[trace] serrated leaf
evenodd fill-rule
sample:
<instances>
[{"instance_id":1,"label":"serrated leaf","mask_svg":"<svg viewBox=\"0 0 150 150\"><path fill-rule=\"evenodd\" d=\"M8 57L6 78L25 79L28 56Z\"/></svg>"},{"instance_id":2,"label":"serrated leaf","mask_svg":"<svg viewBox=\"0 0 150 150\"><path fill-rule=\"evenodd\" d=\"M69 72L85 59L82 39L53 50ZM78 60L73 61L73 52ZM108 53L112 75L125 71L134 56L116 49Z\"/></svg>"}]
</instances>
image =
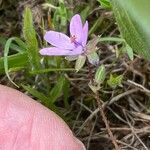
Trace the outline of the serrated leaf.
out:
<instances>
[{"instance_id":1,"label":"serrated leaf","mask_svg":"<svg viewBox=\"0 0 150 150\"><path fill-rule=\"evenodd\" d=\"M94 80L95 80L96 83L99 84L103 83L104 79L105 81L106 74L106 70L104 65L101 65L97 70L95 76Z\"/></svg>"},{"instance_id":2,"label":"serrated leaf","mask_svg":"<svg viewBox=\"0 0 150 150\"><path fill-rule=\"evenodd\" d=\"M36 34L33 24L32 12L31 12L30 8L26 7L23 15L23 35L25 39L27 46L27 51L30 64L31 68L31 70L38 69L40 68L40 60L39 53L38 42L36 36Z\"/></svg>"},{"instance_id":3,"label":"serrated leaf","mask_svg":"<svg viewBox=\"0 0 150 150\"><path fill-rule=\"evenodd\" d=\"M123 75L115 76L111 74L109 80L107 82L108 85L113 88L117 88L116 87L121 85L123 77Z\"/></svg>"},{"instance_id":4,"label":"serrated leaf","mask_svg":"<svg viewBox=\"0 0 150 150\"><path fill-rule=\"evenodd\" d=\"M131 47L134 51L143 57L148 60L150 60L150 18L149 11L150 1L148 0L143 0L141 3L141 0L111 0L114 13L119 27L120 31L122 35L126 41Z\"/></svg>"},{"instance_id":5,"label":"serrated leaf","mask_svg":"<svg viewBox=\"0 0 150 150\"><path fill-rule=\"evenodd\" d=\"M82 55L79 55L78 59L76 60L75 67L76 72L78 72L84 65L86 60L86 56Z\"/></svg>"}]
</instances>

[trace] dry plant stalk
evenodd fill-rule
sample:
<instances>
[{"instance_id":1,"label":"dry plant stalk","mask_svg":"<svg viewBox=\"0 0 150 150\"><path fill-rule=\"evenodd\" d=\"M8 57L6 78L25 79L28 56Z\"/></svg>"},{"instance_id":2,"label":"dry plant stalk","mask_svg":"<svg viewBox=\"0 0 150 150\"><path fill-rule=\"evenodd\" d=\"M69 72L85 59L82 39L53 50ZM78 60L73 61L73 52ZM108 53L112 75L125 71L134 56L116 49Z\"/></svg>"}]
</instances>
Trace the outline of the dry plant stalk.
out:
<instances>
[{"instance_id":1,"label":"dry plant stalk","mask_svg":"<svg viewBox=\"0 0 150 150\"><path fill-rule=\"evenodd\" d=\"M101 115L106 127L106 129L114 146L115 148L115 150L121 150L118 144L117 143L116 139L113 134L110 128L109 124L107 120L107 116L106 118L102 105L100 101L100 97L98 92L96 92L95 96L98 106L100 112L100 116Z\"/></svg>"}]
</instances>

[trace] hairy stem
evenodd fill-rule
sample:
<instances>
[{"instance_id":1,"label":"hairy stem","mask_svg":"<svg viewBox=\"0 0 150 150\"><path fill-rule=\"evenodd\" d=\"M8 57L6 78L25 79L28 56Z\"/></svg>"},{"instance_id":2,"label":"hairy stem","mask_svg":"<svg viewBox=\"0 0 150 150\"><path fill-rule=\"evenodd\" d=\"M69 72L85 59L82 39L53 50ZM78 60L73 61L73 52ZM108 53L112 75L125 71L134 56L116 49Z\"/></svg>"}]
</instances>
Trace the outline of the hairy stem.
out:
<instances>
[{"instance_id":1,"label":"hairy stem","mask_svg":"<svg viewBox=\"0 0 150 150\"><path fill-rule=\"evenodd\" d=\"M100 99L99 93L97 91L95 95L95 96L98 106L98 107L100 111L100 115L101 115L106 127L106 129L114 146L116 150L120 150L120 148L117 143L115 137L114 137L109 125L108 121L103 109Z\"/></svg>"},{"instance_id":2,"label":"hairy stem","mask_svg":"<svg viewBox=\"0 0 150 150\"><path fill-rule=\"evenodd\" d=\"M120 148L116 141L115 137L114 137L109 125L108 120L107 122L107 118L104 112L101 102L100 97L98 91L95 93L95 98L97 102L100 113L100 115L101 115L103 120L106 127L106 129L114 146L115 148L115 150L120 150ZM90 80L93 84L94 86L94 82L92 73L92 69L90 63L88 63L89 76L88 74L88 76Z\"/></svg>"}]
</instances>

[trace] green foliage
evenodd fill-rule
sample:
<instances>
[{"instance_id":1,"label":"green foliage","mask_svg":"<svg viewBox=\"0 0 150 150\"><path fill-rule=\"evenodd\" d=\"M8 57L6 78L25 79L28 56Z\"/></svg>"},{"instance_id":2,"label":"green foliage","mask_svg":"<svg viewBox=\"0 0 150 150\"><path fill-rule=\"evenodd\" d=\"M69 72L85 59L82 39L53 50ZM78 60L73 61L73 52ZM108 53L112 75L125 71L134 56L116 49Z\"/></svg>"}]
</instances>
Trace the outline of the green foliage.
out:
<instances>
[{"instance_id":1,"label":"green foliage","mask_svg":"<svg viewBox=\"0 0 150 150\"><path fill-rule=\"evenodd\" d=\"M59 97L62 95L63 88L65 84L66 80L64 76L60 76L57 82L53 88L51 89L50 94L50 99L52 102L53 104L58 98Z\"/></svg>"},{"instance_id":2,"label":"green foliage","mask_svg":"<svg viewBox=\"0 0 150 150\"><path fill-rule=\"evenodd\" d=\"M115 89L113 88L117 88L116 87L121 85L123 79L123 75L116 76L111 74L109 80L107 80L107 84L112 88Z\"/></svg>"},{"instance_id":3,"label":"green foliage","mask_svg":"<svg viewBox=\"0 0 150 150\"><path fill-rule=\"evenodd\" d=\"M123 38L113 37L99 37L99 42L114 42L121 43L125 43L125 40Z\"/></svg>"},{"instance_id":4,"label":"green foliage","mask_svg":"<svg viewBox=\"0 0 150 150\"><path fill-rule=\"evenodd\" d=\"M27 66L28 62L28 58L27 53L19 53L12 55L0 58L0 74L4 74L5 70L7 72L9 72L9 70L13 70L15 68L23 68ZM4 60L5 62L5 66L6 66L4 69Z\"/></svg>"},{"instance_id":5,"label":"green foliage","mask_svg":"<svg viewBox=\"0 0 150 150\"><path fill-rule=\"evenodd\" d=\"M96 19L89 31L89 35L93 34L93 32L94 34L96 30L99 29L101 24L102 24L103 18L101 15L97 20Z\"/></svg>"},{"instance_id":6,"label":"green foliage","mask_svg":"<svg viewBox=\"0 0 150 150\"><path fill-rule=\"evenodd\" d=\"M93 112L97 112L98 102L102 105L107 101L111 99L111 103L105 103L113 106L111 110L107 111L106 119L115 125L122 116L120 109L117 110L116 107L121 108L128 110L130 101L124 101L126 95L130 97L136 96L135 105L140 106L138 102L144 102L148 101L148 84L141 84L144 82L148 83L148 79L144 78L147 73L147 62L133 54L133 50L136 51L147 48L148 52L149 44L149 18L148 13L144 15L135 9L138 5L143 8L147 0L141 1L142 0L99 0L93 1L89 0L79 1L78 2L71 0L45 0L42 9L41 6L41 2L36 1L32 10L34 10L35 20L39 26L34 26L31 10L26 8L23 15L23 23L18 23L23 25L23 41L19 38L11 38L7 40L7 37L14 34L19 35L21 31L16 29L18 22L16 18L16 11L9 7L14 17L10 16L7 11L2 11L2 18L0 24L0 33L2 33L0 37L0 55L4 55L4 57L0 58L0 67L1 83L8 84L10 83L7 77L13 82L20 86L19 90L22 91L37 101L41 103L67 120L67 122L81 139L87 130L86 135L90 135L92 133L97 133L97 126L99 126L99 122L97 117L97 113L93 116ZM69 24L71 17L76 14L80 14L82 18L82 21L88 20L89 24L89 28L88 43L84 49L85 53L81 56L67 56L66 59L62 56L53 57L43 56L39 56L39 50L43 47L49 47L48 43L42 38L46 30L52 30L65 33L69 36ZM114 20L110 11L112 8L110 1L112 2L117 22L122 23L119 26L121 32L123 36L120 36ZM138 67L133 66L139 73L134 76L135 72L131 68L128 72L128 65L137 65ZM125 52L132 61L135 56L135 61L131 62L125 58L122 57ZM88 123L89 117L91 121L93 130L90 133ZM133 75L133 84L128 82L127 78L131 79ZM128 8L127 6L134 3L134 6ZM126 74L126 79L122 78L124 73ZM87 148L91 147L90 143L85 147ZM39 17L43 21L36 21ZM144 66L144 72L140 69ZM69 62L68 60L74 60L74 62ZM138 46L144 43L145 46ZM85 143L89 142L88 138L85 142ZM110 144L110 149L114 149L113 148ZM144 52L146 56L150 55ZM17 3L17 7L21 2ZM133 110L132 105L130 110ZM121 148L124 145L120 144ZM147 17L146 21L143 19ZM3 25L4 18L6 18ZM120 102L119 99L124 100ZM106 10L101 8L106 8ZM135 88L136 85L138 89ZM142 92L137 92L138 90ZM142 97L144 101L140 98Z\"/></svg>"},{"instance_id":7,"label":"green foliage","mask_svg":"<svg viewBox=\"0 0 150 150\"><path fill-rule=\"evenodd\" d=\"M89 63L94 64L92 65L97 65L99 62L99 55L95 52L92 53L87 55L87 56Z\"/></svg>"},{"instance_id":8,"label":"green foliage","mask_svg":"<svg viewBox=\"0 0 150 150\"><path fill-rule=\"evenodd\" d=\"M65 108L69 108L68 97L69 99L70 88L70 84L68 80L65 80L62 91L63 91L63 99L65 107Z\"/></svg>"},{"instance_id":9,"label":"green foliage","mask_svg":"<svg viewBox=\"0 0 150 150\"><path fill-rule=\"evenodd\" d=\"M29 86L23 85L22 86L23 88L35 97L39 99L38 100L42 101L40 102L42 103L48 107L53 104L51 102L50 100L51 99L47 97L42 93L40 92L28 85Z\"/></svg>"},{"instance_id":10,"label":"green foliage","mask_svg":"<svg viewBox=\"0 0 150 150\"><path fill-rule=\"evenodd\" d=\"M80 14L83 22L86 22L84 21L88 18L87 17L92 9L92 6L91 8L88 4L81 12Z\"/></svg>"},{"instance_id":11,"label":"green foliage","mask_svg":"<svg viewBox=\"0 0 150 150\"><path fill-rule=\"evenodd\" d=\"M86 60L86 56L82 55L80 55L76 61L75 65L75 69L77 73L84 65Z\"/></svg>"},{"instance_id":12,"label":"green foliage","mask_svg":"<svg viewBox=\"0 0 150 150\"><path fill-rule=\"evenodd\" d=\"M27 7L26 6L23 16L23 35L25 39L27 47L27 51L29 59L31 70L39 69L40 67L40 60L39 53L38 42L36 37L36 33L33 25L32 13L30 9Z\"/></svg>"},{"instance_id":13,"label":"green foliage","mask_svg":"<svg viewBox=\"0 0 150 150\"><path fill-rule=\"evenodd\" d=\"M97 84L102 84L105 79L106 75L106 70L104 65L103 65L99 66L99 68L97 70L95 74L95 78L94 79Z\"/></svg>"},{"instance_id":14,"label":"green foliage","mask_svg":"<svg viewBox=\"0 0 150 150\"><path fill-rule=\"evenodd\" d=\"M8 55L10 48L10 46L13 40L14 42L14 40L19 44L20 48L20 51L18 52L23 53L26 48L26 46L23 41L22 42L19 38L13 37L9 39L6 41L6 42L4 50L4 69L7 76L10 81L11 82L16 86L18 87L18 85L13 82L9 75L9 71L8 60ZM20 67L19 65L18 67Z\"/></svg>"},{"instance_id":15,"label":"green foliage","mask_svg":"<svg viewBox=\"0 0 150 150\"><path fill-rule=\"evenodd\" d=\"M93 81L90 81L88 85L93 92L96 93L101 87L101 85L104 81L106 77L106 70L104 65L101 65L101 67L100 65L96 71L95 76Z\"/></svg>"},{"instance_id":16,"label":"green foliage","mask_svg":"<svg viewBox=\"0 0 150 150\"><path fill-rule=\"evenodd\" d=\"M102 8L109 8L110 10L111 7L110 0L96 0L101 4Z\"/></svg>"},{"instance_id":17,"label":"green foliage","mask_svg":"<svg viewBox=\"0 0 150 150\"><path fill-rule=\"evenodd\" d=\"M57 108L52 102L50 98L50 97L45 96L44 94L35 89L28 85L29 86L22 85L22 86L25 90L31 94L36 98L43 104L52 110L58 113L59 113L59 110Z\"/></svg>"},{"instance_id":18,"label":"green foliage","mask_svg":"<svg viewBox=\"0 0 150 150\"><path fill-rule=\"evenodd\" d=\"M134 59L134 56L132 48L127 44L125 45L125 49L131 61L132 60Z\"/></svg>"},{"instance_id":19,"label":"green foliage","mask_svg":"<svg viewBox=\"0 0 150 150\"><path fill-rule=\"evenodd\" d=\"M13 37L12 41L9 46L9 49L11 49L15 51L20 52L26 51L27 48L25 43L19 38L15 37ZM7 39L4 37L0 37L0 44L3 46L5 46L6 43L8 39ZM14 40L16 43L13 43Z\"/></svg>"},{"instance_id":20,"label":"green foliage","mask_svg":"<svg viewBox=\"0 0 150 150\"><path fill-rule=\"evenodd\" d=\"M75 69L73 68L49 68L47 69L43 69L31 71L30 74L34 75L47 73L52 72L56 72L65 71L66 72L75 71Z\"/></svg>"},{"instance_id":21,"label":"green foliage","mask_svg":"<svg viewBox=\"0 0 150 150\"><path fill-rule=\"evenodd\" d=\"M144 57L145 59L150 60L150 27L150 18L149 11L150 1L148 0L144 0L141 4L141 0L111 0L112 5L115 16L121 33L123 37L131 48L140 55Z\"/></svg>"},{"instance_id":22,"label":"green foliage","mask_svg":"<svg viewBox=\"0 0 150 150\"><path fill-rule=\"evenodd\" d=\"M56 29L56 30L63 31L63 30L66 31L66 30L67 29L63 28L67 26L68 15L68 11L65 5L64 0L60 1L59 2L59 7L58 5L57 9L55 9L53 20L54 26ZM60 25L58 25L58 22L60 22Z\"/></svg>"}]
</instances>

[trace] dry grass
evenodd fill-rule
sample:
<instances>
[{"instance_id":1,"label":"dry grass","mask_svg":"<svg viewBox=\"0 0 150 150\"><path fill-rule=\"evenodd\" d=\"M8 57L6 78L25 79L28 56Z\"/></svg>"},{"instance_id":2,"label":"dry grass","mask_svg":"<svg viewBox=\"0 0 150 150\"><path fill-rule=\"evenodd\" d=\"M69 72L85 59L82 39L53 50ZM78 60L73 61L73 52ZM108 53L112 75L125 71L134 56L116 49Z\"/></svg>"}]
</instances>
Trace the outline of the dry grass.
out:
<instances>
[{"instance_id":1,"label":"dry grass","mask_svg":"<svg viewBox=\"0 0 150 150\"><path fill-rule=\"evenodd\" d=\"M109 87L106 82L104 82L99 92L100 97L103 109L112 132L115 137L118 144L121 148L121 150L150 150L150 109L149 111L150 103L150 62L144 60L138 56L135 55L134 61L129 61L128 57L121 53L118 54L118 50L121 46L114 43L110 44L106 43L99 43L98 47L99 49L98 51L100 55L100 64L103 64L106 68L107 73L106 80L109 78L110 74L124 75L122 85L114 89ZM64 111L64 115L68 123L75 134L78 137L83 141L87 149L88 150L111 150L114 148L110 138L105 127L103 120L99 113L99 109L96 102L94 92L93 94L88 86L90 80L88 75L90 70L86 66L78 73L66 73L66 77L70 84L70 96L69 98L70 108ZM40 17L43 17L44 11L42 10L41 3L44 1L35 2L35 1L31 4L31 0L26 1L21 1L18 3L13 4L9 2L12 5L8 6L16 13L15 7L18 6L17 12L20 12L19 16L16 15L16 21L11 22L10 20L15 18L14 17L10 18L8 17L10 12L5 7L1 10L2 12L0 20L0 31L3 35L7 37L11 35L16 31L18 35L22 32L20 30L21 26L20 19L22 15L22 8L27 4L33 5L32 7L38 11L42 12ZM93 35L115 36L119 34L116 24L111 12L107 12L106 10L100 9L96 2L95 8L90 12L88 18L91 27L95 20L101 17L101 20ZM9 85L5 76L3 75L1 78L1 82ZM66 2L67 6L72 9L75 7L71 2ZM22 80L22 74L17 74L17 80ZM40 18L37 15L37 24L38 26ZM82 3L83 5L88 4L84 0ZM93 70L92 74L94 74L95 68L94 66L92 69ZM61 99L59 104L57 105L61 106ZM14 23L16 25L14 29L13 27ZM1 1L4 3L6 1ZM5 18L5 21L2 20Z\"/></svg>"}]
</instances>

